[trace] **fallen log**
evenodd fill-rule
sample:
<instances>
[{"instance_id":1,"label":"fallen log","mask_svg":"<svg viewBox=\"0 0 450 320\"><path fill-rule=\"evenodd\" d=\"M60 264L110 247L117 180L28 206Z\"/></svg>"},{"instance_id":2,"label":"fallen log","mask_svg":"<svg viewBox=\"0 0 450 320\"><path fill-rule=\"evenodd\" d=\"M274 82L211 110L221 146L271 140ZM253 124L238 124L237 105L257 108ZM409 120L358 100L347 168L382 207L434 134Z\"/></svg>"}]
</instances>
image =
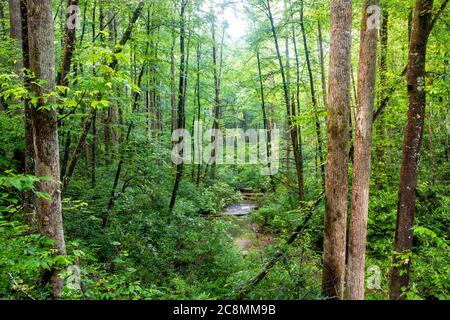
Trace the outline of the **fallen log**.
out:
<instances>
[{"instance_id":1,"label":"fallen log","mask_svg":"<svg viewBox=\"0 0 450 320\"><path fill-rule=\"evenodd\" d=\"M320 203L324 194L324 190L315 201L311 208L306 215L301 225L300 225L295 229L287 240L285 244L281 247L271 260L263 267L262 271L238 289L237 297L238 301L244 299L247 294L251 292L251 291L258 283L262 281L269 272L285 255L287 250L287 246L291 245L297 238L297 237L303 233L306 228L307 224L310 220L312 218L313 214Z\"/></svg>"}]
</instances>

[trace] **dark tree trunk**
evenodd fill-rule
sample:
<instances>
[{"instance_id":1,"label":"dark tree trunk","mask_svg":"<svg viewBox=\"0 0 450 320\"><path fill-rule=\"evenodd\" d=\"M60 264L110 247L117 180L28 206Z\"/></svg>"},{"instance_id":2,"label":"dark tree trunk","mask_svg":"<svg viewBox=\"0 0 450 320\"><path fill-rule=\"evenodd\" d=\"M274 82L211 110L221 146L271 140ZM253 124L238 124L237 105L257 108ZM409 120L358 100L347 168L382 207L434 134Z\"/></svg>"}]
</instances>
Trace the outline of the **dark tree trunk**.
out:
<instances>
[{"instance_id":1,"label":"dark tree trunk","mask_svg":"<svg viewBox=\"0 0 450 320\"><path fill-rule=\"evenodd\" d=\"M394 266L391 271L389 294L390 299L405 299L404 290L408 290L411 258L408 254L412 248L413 238L413 227L415 211L416 192L418 173L418 164L424 126L426 100L425 79L426 48L430 31L433 0L417 0L414 14L409 53L407 77L408 101L409 106L406 126L404 134L403 151L400 175L399 195L397 213L397 222L395 235L394 250L395 254L393 260Z\"/></svg>"},{"instance_id":2,"label":"dark tree trunk","mask_svg":"<svg viewBox=\"0 0 450 320\"><path fill-rule=\"evenodd\" d=\"M185 129L185 99L186 97L185 93L187 81L186 67L185 58L185 34L186 32L185 11L187 3L187 0L181 0L180 17L180 58L179 93L178 98L177 121L177 129ZM169 207L169 211L172 212L175 206L176 202L177 195L181 181L183 173L183 162L182 162L176 166L176 174L175 181L172 193Z\"/></svg>"},{"instance_id":3,"label":"dark tree trunk","mask_svg":"<svg viewBox=\"0 0 450 320\"><path fill-rule=\"evenodd\" d=\"M197 100L197 120L199 124L201 120L201 107L200 76L200 71L201 47L200 42L199 40L197 47L197 53L196 51L197 57L197 84L196 82L197 94L196 98ZM201 178L201 170L202 156L201 149L198 150L199 154L197 155L198 159L197 170L197 174L196 185L199 186ZM200 138L201 137L197 136L197 140L199 145L201 145Z\"/></svg>"},{"instance_id":4,"label":"dark tree trunk","mask_svg":"<svg viewBox=\"0 0 450 320\"><path fill-rule=\"evenodd\" d=\"M91 149L91 187L94 188L96 187L96 180L97 182L96 173L97 152L97 111L95 108L93 112L92 123L92 133L93 139Z\"/></svg>"},{"instance_id":5,"label":"dark tree trunk","mask_svg":"<svg viewBox=\"0 0 450 320\"><path fill-rule=\"evenodd\" d=\"M24 103L25 138L25 174L34 175L35 171L33 134L32 117L31 109L29 100L25 98ZM30 65L28 30L28 17L27 0L20 0L20 4L22 45L22 60L24 68L29 69ZM34 204L34 196L32 191L28 191L24 193L24 221L28 226L33 226L35 209ZM25 86L29 91L30 87L30 81L28 77L24 77L24 82Z\"/></svg>"}]
</instances>

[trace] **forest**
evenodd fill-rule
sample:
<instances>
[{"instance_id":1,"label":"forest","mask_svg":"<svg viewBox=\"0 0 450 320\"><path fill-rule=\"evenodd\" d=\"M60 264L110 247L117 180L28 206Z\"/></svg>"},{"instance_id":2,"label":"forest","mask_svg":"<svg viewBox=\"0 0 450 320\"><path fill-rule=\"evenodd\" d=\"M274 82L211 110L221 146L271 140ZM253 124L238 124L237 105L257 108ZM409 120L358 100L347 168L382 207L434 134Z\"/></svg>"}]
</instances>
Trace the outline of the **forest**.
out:
<instances>
[{"instance_id":1,"label":"forest","mask_svg":"<svg viewBox=\"0 0 450 320\"><path fill-rule=\"evenodd\" d=\"M0 0L0 300L446 300L450 300L450 166L450 99L449 0L109 0Z\"/></svg>"}]
</instances>

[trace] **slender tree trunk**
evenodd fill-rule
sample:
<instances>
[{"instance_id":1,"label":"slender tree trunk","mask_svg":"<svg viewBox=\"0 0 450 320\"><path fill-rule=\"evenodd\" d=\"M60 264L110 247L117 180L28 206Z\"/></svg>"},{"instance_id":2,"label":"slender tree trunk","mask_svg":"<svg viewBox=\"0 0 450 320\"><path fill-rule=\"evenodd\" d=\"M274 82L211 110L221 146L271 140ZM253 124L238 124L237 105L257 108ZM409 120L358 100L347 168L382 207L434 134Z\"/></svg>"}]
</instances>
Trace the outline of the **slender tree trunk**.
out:
<instances>
[{"instance_id":1,"label":"slender tree trunk","mask_svg":"<svg viewBox=\"0 0 450 320\"><path fill-rule=\"evenodd\" d=\"M359 67L358 76L358 95L355 144L352 197L349 237L348 256L348 299L353 300L364 300L364 292L365 258L368 212L370 177L372 126L372 119L375 94L377 46L378 29L368 24L369 20L374 12L368 12L367 9L371 6L379 6L379 0L363 0L362 8L363 8L361 23Z\"/></svg>"},{"instance_id":2,"label":"slender tree trunk","mask_svg":"<svg viewBox=\"0 0 450 320\"><path fill-rule=\"evenodd\" d=\"M348 160L349 140L348 119L350 95L350 70L352 15L352 0L331 0L330 31L330 57L329 76L328 107L327 150L326 183L325 188L326 202L324 228L323 283L323 290L325 295L330 298L343 299L344 285L346 245L347 204L348 188Z\"/></svg>"},{"instance_id":3,"label":"slender tree trunk","mask_svg":"<svg viewBox=\"0 0 450 320\"><path fill-rule=\"evenodd\" d=\"M55 241L56 254L66 254L63 226L61 203L59 155L58 130L56 111L49 108L41 108L52 102L52 98L47 101L42 97L55 89L54 39L52 13L52 0L28 0L30 68L35 76L35 81L46 81L41 86L33 82L31 86L32 91L39 97L37 105L32 108L32 119L35 153L35 174L39 177L47 177L39 182L36 187L37 191L46 193L51 197L51 201L36 197L36 207L38 223L38 229L41 234ZM63 286L63 281L59 276L59 270L53 269L49 272L49 280L54 298L60 298Z\"/></svg>"},{"instance_id":4,"label":"slender tree trunk","mask_svg":"<svg viewBox=\"0 0 450 320\"><path fill-rule=\"evenodd\" d=\"M260 58L259 49L256 53L258 69L259 81L260 86L261 104L263 118L263 122L264 128L266 132L266 151L268 160L268 164L269 172L271 172L271 132L269 122L267 116L265 100L264 87L262 76L262 71ZM276 191L276 187L275 182L272 175L269 176L272 190L274 192Z\"/></svg>"},{"instance_id":5,"label":"slender tree trunk","mask_svg":"<svg viewBox=\"0 0 450 320\"><path fill-rule=\"evenodd\" d=\"M294 117L296 113L300 116L301 111L300 104L300 62L297 47L297 43L294 23L291 23L292 29L292 38L294 50L296 65L296 103L297 111L295 110L295 106L293 106L292 113ZM299 179L300 177L299 186L299 191L300 201L305 201L304 171L303 154L302 127L299 123L295 128L298 139L298 147L300 158L299 164L300 166L300 172ZM292 4L290 4L291 8L291 17L293 20Z\"/></svg>"},{"instance_id":6,"label":"slender tree trunk","mask_svg":"<svg viewBox=\"0 0 450 320\"><path fill-rule=\"evenodd\" d=\"M175 73L175 42L176 44L175 30L173 30L172 33L171 59L171 82L170 80L171 86L171 130L173 131L176 129L177 125L177 111L176 94Z\"/></svg>"},{"instance_id":7,"label":"slender tree trunk","mask_svg":"<svg viewBox=\"0 0 450 320\"><path fill-rule=\"evenodd\" d=\"M185 11L187 3L187 0L181 0L180 17L180 64L179 87L178 103L177 116L177 129L185 129L185 113L184 109L185 105L185 94L186 86L187 82L185 78L187 78L185 60L185 36L186 31L185 20ZM169 207L169 211L172 212L174 208L176 203L176 199L183 172L183 162L182 162L176 166L176 176Z\"/></svg>"},{"instance_id":8,"label":"slender tree trunk","mask_svg":"<svg viewBox=\"0 0 450 320\"><path fill-rule=\"evenodd\" d=\"M387 60L388 38L388 26L389 14L386 8L382 16L382 21L380 35L380 64L379 68L380 78L380 86L381 84L378 106L378 110L382 110L385 109L387 102L387 90L385 86L387 82ZM384 147L383 143L386 138L386 131L385 127L384 114L381 112L378 122L375 123L375 129L377 133L376 149L375 153L376 157L375 161L376 171L375 169L376 179L376 185L378 190L383 190L383 180L382 176L384 171Z\"/></svg>"},{"instance_id":9,"label":"slender tree trunk","mask_svg":"<svg viewBox=\"0 0 450 320\"><path fill-rule=\"evenodd\" d=\"M320 62L321 78L322 92L324 104L327 108L328 103L326 86L325 71L324 53L323 46L322 30L320 20L318 22L318 38L319 54Z\"/></svg>"},{"instance_id":10,"label":"slender tree trunk","mask_svg":"<svg viewBox=\"0 0 450 320\"><path fill-rule=\"evenodd\" d=\"M67 81L66 77L68 73L70 73L71 64L75 48L76 34L76 28L75 24L70 25L68 21L65 25L64 53L63 54L61 69L58 80L58 85L63 86L67 86ZM67 0L67 8L74 6L78 6L78 0ZM71 16L72 12L68 12L66 18L67 20Z\"/></svg>"},{"instance_id":11,"label":"slender tree trunk","mask_svg":"<svg viewBox=\"0 0 450 320\"><path fill-rule=\"evenodd\" d=\"M321 175L323 184L325 180L325 164L322 146L323 145L322 138L321 125L320 120L318 114L318 106L315 91L311 64L309 50L307 42L306 33L304 25L304 11L303 0L301 1L300 20L300 25L302 33L304 47L305 53L305 58L307 66L309 78L310 88L311 97L314 111L315 123L316 128L317 144L318 148L317 149L319 155Z\"/></svg>"},{"instance_id":12,"label":"slender tree trunk","mask_svg":"<svg viewBox=\"0 0 450 320\"><path fill-rule=\"evenodd\" d=\"M293 147L294 157L296 165L296 169L297 177L299 185L298 186L299 198L301 198L300 193L301 187L300 182L302 179L301 157L298 146L298 137L295 129L292 123L291 110L291 105L289 89L288 80L285 71L281 56L280 50L278 42L278 38L274 22L270 4L270 0L267 0L266 3L267 12L269 20L271 27L272 34L275 45L276 51L283 83L284 95L285 102L287 113L287 126L291 136L291 142ZM289 152L287 160L289 164ZM288 167L288 173L289 171L289 165Z\"/></svg>"},{"instance_id":13,"label":"slender tree trunk","mask_svg":"<svg viewBox=\"0 0 450 320\"><path fill-rule=\"evenodd\" d=\"M24 99L24 110L25 132L25 174L32 175L35 173L33 133L32 118L30 103L28 99ZM27 0L20 0L21 27L22 31L21 33L22 37L22 60L24 68L30 69L30 64L28 32L28 19ZM35 209L34 202L34 196L32 191L28 191L24 193L24 221L28 226L33 226L34 222ZM29 90L30 88L30 80L25 75L24 80L25 87Z\"/></svg>"},{"instance_id":14,"label":"slender tree trunk","mask_svg":"<svg viewBox=\"0 0 450 320\"><path fill-rule=\"evenodd\" d=\"M197 98L196 96L197 102L197 120L200 124L201 118L201 108L200 75L200 71L201 47L200 40L199 42L198 40L196 56L197 55L197 81L196 85L197 89ZM199 148L197 157L198 157L196 186L199 186L201 177L201 173L202 153L200 148ZM200 137L201 133L199 132L198 131L197 142L200 147L202 145L202 141L200 141Z\"/></svg>"},{"instance_id":15,"label":"slender tree trunk","mask_svg":"<svg viewBox=\"0 0 450 320\"><path fill-rule=\"evenodd\" d=\"M433 0L417 0L414 14L408 62L407 81L409 107L404 137L402 161L400 175L399 196L397 212L397 222L395 236L393 266L391 273L389 292L390 299L405 299L404 290L408 290L411 258L409 254L413 244L413 228L415 209L417 180L418 176L418 165L424 125L426 99L425 80L426 47L430 31Z\"/></svg>"},{"instance_id":16,"label":"slender tree trunk","mask_svg":"<svg viewBox=\"0 0 450 320\"><path fill-rule=\"evenodd\" d=\"M436 183L436 159L434 150L433 135L434 135L433 124L432 119L433 121L433 114L431 105L430 104L428 119L429 124L428 127L428 144L429 152L431 160L431 174L432 172L431 178L433 187Z\"/></svg>"},{"instance_id":17,"label":"slender tree trunk","mask_svg":"<svg viewBox=\"0 0 450 320\"><path fill-rule=\"evenodd\" d=\"M80 155L85 145L85 142L91 126L93 117L95 112L95 108L92 108L87 116L84 118L82 126L82 131L70 161L66 169L63 180L63 191L67 190L70 180L73 174Z\"/></svg>"},{"instance_id":18,"label":"slender tree trunk","mask_svg":"<svg viewBox=\"0 0 450 320\"><path fill-rule=\"evenodd\" d=\"M221 113L220 90L220 75L219 77L220 70L218 70L216 39L215 30L215 16L212 22L212 39L213 45L212 50L214 77L215 95L214 99L215 104L214 105L214 117L212 130L219 130L219 122ZM217 159L216 158L218 145L217 136L213 138L213 148L211 156L211 175L214 179L216 168L216 163Z\"/></svg>"},{"instance_id":19,"label":"slender tree trunk","mask_svg":"<svg viewBox=\"0 0 450 320\"><path fill-rule=\"evenodd\" d=\"M95 109L93 110L92 123L92 131L93 139L91 147L91 187L94 188L96 187L96 179L97 181L96 174L97 150L97 110Z\"/></svg>"}]
</instances>

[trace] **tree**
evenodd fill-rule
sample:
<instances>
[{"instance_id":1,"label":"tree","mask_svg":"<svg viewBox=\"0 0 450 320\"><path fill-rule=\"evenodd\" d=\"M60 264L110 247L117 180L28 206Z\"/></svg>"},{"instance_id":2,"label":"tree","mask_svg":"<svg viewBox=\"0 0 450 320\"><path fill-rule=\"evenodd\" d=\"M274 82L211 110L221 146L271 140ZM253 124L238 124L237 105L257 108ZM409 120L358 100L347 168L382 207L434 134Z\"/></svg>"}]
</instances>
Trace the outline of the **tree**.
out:
<instances>
[{"instance_id":1,"label":"tree","mask_svg":"<svg viewBox=\"0 0 450 320\"><path fill-rule=\"evenodd\" d=\"M41 234L55 241L54 246L56 253L62 255L66 254L63 226L61 200L59 156L57 113L52 107L55 99L48 95L55 90L54 35L53 31L52 0L28 0L28 28L30 60L30 70L34 73L34 78L31 84L31 89L38 99L36 104L32 108L32 121L35 152L35 175L41 178L36 187L36 191L47 194L49 198L45 197L36 197L36 208L38 224L38 228ZM59 271L53 268L48 274L46 279L51 285L53 298L61 298L63 282L59 275Z\"/></svg>"},{"instance_id":2,"label":"tree","mask_svg":"<svg viewBox=\"0 0 450 320\"><path fill-rule=\"evenodd\" d=\"M413 231L418 173L418 164L423 133L425 114L426 97L425 84L425 69L427 45L432 23L433 0L416 0L409 50L407 76L408 102L408 109L407 122L404 133L404 137L399 189L397 213L397 220L394 245L393 267L391 271L389 294L390 299L404 299L409 282L409 275L411 260L411 252L413 241Z\"/></svg>"},{"instance_id":3,"label":"tree","mask_svg":"<svg viewBox=\"0 0 450 320\"><path fill-rule=\"evenodd\" d=\"M33 133L32 116L29 98L25 98L24 101L24 116L25 138L25 174L34 175L35 171ZM22 42L22 61L24 69L30 69L29 41L28 36L28 19L27 0L20 0L21 30ZM24 221L27 225L32 226L34 225L34 216L35 212L34 203L34 196L32 191L28 191L24 193ZM30 80L28 76L24 76L24 82L25 86L29 91L30 87Z\"/></svg>"},{"instance_id":4,"label":"tree","mask_svg":"<svg viewBox=\"0 0 450 320\"><path fill-rule=\"evenodd\" d=\"M279 68L282 78L284 96L284 100L286 108L288 130L291 136L291 141L293 148L296 167L297 179L298 187L297 191L299 196L299 200L303 198L303 187L302 183L303 179L302 172L302 162L301 155L299 149L299 143L298 134L296 129L293 125L292 117L290 93L289 86L289 75L288 68L285 69L281 56L279 45L278 37L274 21L270 3L270 0L266 0L265 6L270 24L273 39L275 46ZM286 50L288 50L288 41L286 37ZM287 160L289 164L289 156Z\"/></svg>"},{"instance_id":5,"label":"tree","mask_svg":"<svg viewBox=\"0 0 450 320\"><path fill-rule=\"evenodd\" d=\"M357 108L355 142L354 147L352 200L349 233L348 258L348 300L364 300L364 295L365 256L368 213L371 158L372 120L375 92L377 47L377 36L378 30L375 25L378 17L379 0L364 0L362 6L362 12L360 42L360 54L359 58Z\"/></svg>"},{"instance_id":6,"label":"tree","mask_svg":"<svg viewBox=\"0 0 450 320\"><path fill-rule=\"evenodd\" d=\"M323 157L322 146L322 133L321 124L318 115L318 106L315 92L313 75L312 70L306 32L304 22L304 4L303 0L301 0L300 5L300 25L302 33L303 42L306 62L310 87L310 91L315 121L317 140L317 148L318 158L320 162L320 166L322 181L324 180L325 170L325 165Z\"/></svg>"},{"instance_id":7,"label":"tree","mask_svg":"<svg viewBox=\"0 0 450 320\"><path fill-rule=\"evenodd\" d=\"M324 226L323 263L323 277L322 281L323 291L327 297L343 299L344 287L346 240L348 178L349 132L348 127L350 91L350 64L352 13L352 0L331 0L330 29L330 55L328 101L327 152L325 194L326 200Z\"/></svg>"},{"instance_id":8,"label":"tree","mask_svg":"<svg viewBox=\"0 0 450 320\"><path fill-rule=\"evenodd\" d=\"M177 129L183 130L185 127L185 105L186 93L185 95L187 80L186 67L185 46L186 30L185 11L186 13L187 0L181 0L180 17L180 56L179 79L179 92L178 97L177 120ZM183 172L183 162L182 162L176 166L176 176L169 207L170 213L174 208L176 203L176 199Z\"/></svg>"}]
</instances>

